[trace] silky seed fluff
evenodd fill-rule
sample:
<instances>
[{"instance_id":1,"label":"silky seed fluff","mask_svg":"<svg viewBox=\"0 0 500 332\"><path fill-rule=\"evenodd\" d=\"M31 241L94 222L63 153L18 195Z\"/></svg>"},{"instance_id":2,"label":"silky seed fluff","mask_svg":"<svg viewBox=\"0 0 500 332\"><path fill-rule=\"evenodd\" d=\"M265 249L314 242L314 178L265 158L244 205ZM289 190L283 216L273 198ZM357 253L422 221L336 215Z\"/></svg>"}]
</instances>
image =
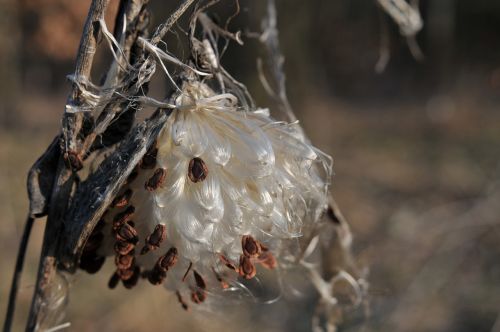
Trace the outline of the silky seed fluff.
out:
<instances>
[{"instance_id":1,"label":"silky seed fluff","mask_svg":"<svg viewBox=\"0 0 500 332\"><path fill-rule=\"evenodd\" d=\"M189 266L205 281L207 290L224 287L238 278L238 271L230 270L220 257L224 257L238 270L241 256L246 259L244 269L275 266L274 256L279 264L284 242L300 236L304 230L315 225L327 206L327 195L331 170L331 158L314 147L306 140L298 123L279 122L271 118L267 110L244 111L237 109L237 98L229 93L217 94L205 84L197 81L185 81L175 101L175 107L157 139L155 148L156 164L154 169L140 169L138 177L126 186L133 192L130 202L135 208L133 219L141 243L152 233L159 223L165 225L166 238L158 249L136 258L144 269L152 269L156 261L172 247L178 252L177 265L170 267L164 282L168 288L175 290L187 298L200 288L192 273L187 274L186 282L181 281ZM269 248L260 259L243 256L242 239L246 235ZM157 169L163 170L160 186L151 179Z\"/></svg>"}]
</instances>

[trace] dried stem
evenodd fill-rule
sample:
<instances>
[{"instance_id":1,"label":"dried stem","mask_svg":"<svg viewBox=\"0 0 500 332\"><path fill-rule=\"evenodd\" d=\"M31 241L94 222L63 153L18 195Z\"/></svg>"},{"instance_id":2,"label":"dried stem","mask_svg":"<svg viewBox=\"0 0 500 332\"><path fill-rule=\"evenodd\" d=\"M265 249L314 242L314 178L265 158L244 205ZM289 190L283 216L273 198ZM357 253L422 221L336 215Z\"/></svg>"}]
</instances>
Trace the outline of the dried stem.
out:
<instances>
[{"instance_id":1,"label":"dried stem","mask_svg":"<svg viewBox=\"0 0 500 332\"><path fill-rule=\"evenodd\" d=\"M97 43L97 38L100 31L98 23L100 19L104 18L105 10L108 4L109 0L93 0L91 4L78 50L75 70L74 75L77 80L80 78L89 78L90 76L93 60L96 51ZM77 136L82 127L83 117L83 113L80 112L72 113L65 112L63 119L63 131L65 147L66 151L75 151L77 148ZM77 84L73 83L72 91L67 101L66 107L77 108L83 105L85 101L81 96L81 92Z\"/></svg>"},{"instance_id":2,"label":"dried stem","mask_svg":"<svg viewBox=\"0 0 500 332\"><path fill-rule=\"evenodd\" d=\"M165 35L173 26L184 13L196 0L185 0L185 2L181 4L177 10L170 16L166 22L160 25L154 34L151 43L154 45L158 44Z\"/></svg>"},{"instance_id":3,"label":"dried stem","mask_svg":"<svg viewBox=\"0 0 500 332\"><path fill-rule=\"evenodd\" d=\"M186 0L167 20L167 21L158 27L151 41L152 45L157 45L165 35L185 12L196 0ZM107 128L115 117L117 112L113 109L117 106L116 103L110 103L99 117L96 126L100 128ZM131 0L128 6L119 8L126 10L127 18L129 22L134 18L134 14L139 20L141 12L137 9L143 6L148 1L142 0ZM88 152L99 133L94 131L87 136L78 154L83 157L84 154ZM137 42L137 38L140 34L140 29L137 31L133 32L126 41L124 47L124 51L126 55L129 55L132 45ZM121 93L125 95L135 95L140 89L136 86L133 85L127 88ZM150 55L135 65L137 68L141 68L144 64L154 62L154 56ZM136 22L136 27L141 25L140 22ZM148 84L145 80L142 85ZM136 73L132 71L131 75L135 75ZM120 10L119 15L123 15ZM119 17L116 22L120 22ZM115 32L119 32L116 28ZM118 37L120 35L114 34Z\"/></svg>"},{"instance_id":4,"label":"dried stem","mask_svg":"<svg viewBox=\"0 0 500 332\"><path fill-rule=\"evenodd\" d=\"M11 330L14 315L17 293L24 263L25 256L34 220L34 217L28 216L25 224L16 260L16 264L14 272L10 291L9 296L9 300L5 319L3 329L6 332Z\"/></svg>"},{"instance_id":5,"label":"dried stem","mask_svg":"<svg viewBox=\"0 0 500 332\"><path fill-rule=\"evenodd\" d=\"M29 187L36 194L41 191L36 187L43 187L39 182L40 174L54 184L45 186L42 195L34 195L40 200L38 210L45 212L50 205L42 249L36 286L27 326L27 331L35 331L43 318L44 303L47 299L47 292L56 274L58 265L71 272L75 270L81 250L94 226L126 178L157 134L168 114L162 111L156 112L151 119L138 126L111 156L102 163L98 171L90 175L88 179L79 186L75 186L76 172L81 161L92 150L92 144L97 136L95 130L87 135L83 142L79 136L82 128L85 113L80 111L88 102L83 94L82 83L89 79L102 21L109 0L93 0L87 18L79 47L72 91L65 108L76 112L64 112L62 133L63 145L61 153L55 148L49 149L31 171ZM148 83L150 77L143 78L139 83L136 77L145 66L154 66L154 60L151 55L145 57L137 45L137 37L145 36L149 15L145 9L147 0L121 0L114 37L120 40L123 54L136 68L118 79L127 82L121 92L125 95L134 96ZM102 135L118 113L132 113L137 111L131 103L124 103L117 98L110 100L97 120L96 127L102 128ZM154 43L157 44L195 0L186 0L155 33ZM121 142L128 132L121 131L115 142ZM79 198L72 200L73 204L68 209L68 200L73 196ZM94 188L103 188L102 192L96 193ZM76 157L76 166L71 157ZM129 59L133 53L135 59ZM47 177L47 173L55 175ZM47 195L48 187L51 193Z\"/></svg>"},{"instance_id":6,"label":"dried stem","mask_svg":"<svg viewBox=\"0 0 500 332\"><path fill-rule=\"evenodd\" d=\"M267 15L264 19L263 24L263 31L259 39L264 45L266 49L269 61L268 66L272 75L273 80L275 81L276 89L273 89L267 81L263 73L261 60L259 58L258 66L262 82L272 97L276 98L281 104L281 106L289 121L293 122L297 120L288 99L286 91L286 76L283 69L284 59L280 49L279 38L279 32L277 26L277 12L275 2L274 0L267 0Z\"/></svg>"},{"instance_id":7,"label":"dried stem","mask_svg":"<svg viewBox=\"0 0 500 332\"><path fill-rule=\"evenodd\" d=\"M73 167L67 167L64 160L64 155L59 157L54 186L50 201L51 205L47 221L38 272L37 280L26 329L28 331L35 331L39 325L43 303L47 297L48 287L55 275L57 262L55 258L62 221L74 182L75 176ZM97 44L97 39L99 31L97 23L103 16L109 0L93 0L91 4L80 43L75 72L75 77L89 77ZM77 135L82 127L83 113L65 113L63 119L63 134L66 151L74 150L77 144ZM84 102L81 97L79 88L75 83L66 105L81 106Z\"/></svg>"}]
</instances>

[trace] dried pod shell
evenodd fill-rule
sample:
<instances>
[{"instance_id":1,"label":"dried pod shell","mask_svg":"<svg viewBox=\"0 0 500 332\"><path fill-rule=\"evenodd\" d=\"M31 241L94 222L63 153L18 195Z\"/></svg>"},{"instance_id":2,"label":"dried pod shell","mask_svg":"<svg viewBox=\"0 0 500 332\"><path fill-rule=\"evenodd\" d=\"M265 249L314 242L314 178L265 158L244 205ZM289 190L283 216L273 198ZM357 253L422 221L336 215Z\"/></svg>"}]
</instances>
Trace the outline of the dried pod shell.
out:
<instances>
[{"instance_id":1,"label":"dried pod shell","mask_svg":"<svg viewBox=\"0 0 500 332\"><path fill-rule=\"evenodd\" d=\"M262 251L260 243L251 236L249 235L244 235L242 238L242 246L243 254L248 257L251 258L255 258L259 256Z\"/></svg>"},{"instance_id":2,"label":"dried pod shell","mask_svg":"<svg viewBox=\"0 0 500 332\"><path fill-rule=\"evenodd\" d=\"M189 162L188 176L191 181L195 183L205 180L208 174L208 169L204 161L200 158L196 157L196 158L191 159L190 164Z\"/></svg>"},{"instance_id":3,"label":"dried pod shell","mask_svg":"<svg viewBox=\"0 0 500 332\"><path fill-rule=\"evenodd\" d=\"M250 258L246 257L245 255L241 255L240 257L239 272L240 276L244 277L246 279L252 279L256 274L256 269Z\"/></svg>"},{"instance_id":4,"label":"dried pod shell","mask_svg":"<svg viewBox=\"0 0 500 332\"><path fill-rule=\"evenodd\" d=\"M146 181L145 185L145 189L151 192L157 189L161 186L164 181L166 176L166 172L167 172L165 168L160 168L156 169L152 176Z\"/></svg>"}]
</instances>

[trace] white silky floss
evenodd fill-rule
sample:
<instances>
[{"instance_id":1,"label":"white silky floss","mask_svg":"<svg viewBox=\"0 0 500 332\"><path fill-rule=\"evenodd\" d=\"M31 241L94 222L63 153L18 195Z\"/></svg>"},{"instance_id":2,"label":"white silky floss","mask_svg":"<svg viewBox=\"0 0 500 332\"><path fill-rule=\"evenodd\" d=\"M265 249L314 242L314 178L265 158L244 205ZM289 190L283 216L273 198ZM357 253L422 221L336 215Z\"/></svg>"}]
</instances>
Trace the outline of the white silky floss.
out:
<instances>
[{"instance_id":1,"label":"white silky floss","mask_svg":"<svg viewBox=\"0 0 500 332\"><path fill-rule=\"evenodd\" d=\"M267 110L247 111L237 111L237 98L230 94L217 94L205 84L197 81L183 82L180 95L175 100L175 107L157 140L157 168L166 168L166 176L161 186L153 192L132 187L139 222L148 224L137 225L139 232L147 235L160 223L166 225L167 238L155 255L164 254L164 248L177 247L180 265L185 266L190 262L197 271L213 279L213 270L222 270L217 255L222 254L236 264L242 252L241 239L243 235L250 235L272 249L279 247L282 240L301 236L303 230L314 226L327 206L327 196L331 171L331 158L310 145L304 137L298 123L290 124L273 120ZM188 175L190 160L201 158L208 171L203 181L193 182ZM167 278L168 288L180 289L181 279L170 274ZM181 275L185 270L177 266L171 273ZM280 262L280 252L273 251L276 258ZM214 284L207 279L207 284Z\"/></svg>"}]
</instances>

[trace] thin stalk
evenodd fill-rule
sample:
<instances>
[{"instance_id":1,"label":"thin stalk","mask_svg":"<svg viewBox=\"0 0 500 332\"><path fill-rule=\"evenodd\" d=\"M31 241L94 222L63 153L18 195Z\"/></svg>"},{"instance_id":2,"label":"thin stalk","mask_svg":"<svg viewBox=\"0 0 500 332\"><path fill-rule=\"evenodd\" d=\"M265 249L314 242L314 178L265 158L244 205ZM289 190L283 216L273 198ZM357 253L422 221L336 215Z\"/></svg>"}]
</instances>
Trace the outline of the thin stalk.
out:
<instances>
[{"instance_id":1,"label":"thin stalk","mask_svg":"<svg viewBox=\"0 0 500 332\"><path fill-rule=\"evenodd\" d=\"M3 332L7 332L11 331L14 314L17 295L25 258L31 232L34 221L34 217L28 216L26 220L17 256L15 268L10 289L8 306L3 328Z\"/></svg>"}]
</instances>

